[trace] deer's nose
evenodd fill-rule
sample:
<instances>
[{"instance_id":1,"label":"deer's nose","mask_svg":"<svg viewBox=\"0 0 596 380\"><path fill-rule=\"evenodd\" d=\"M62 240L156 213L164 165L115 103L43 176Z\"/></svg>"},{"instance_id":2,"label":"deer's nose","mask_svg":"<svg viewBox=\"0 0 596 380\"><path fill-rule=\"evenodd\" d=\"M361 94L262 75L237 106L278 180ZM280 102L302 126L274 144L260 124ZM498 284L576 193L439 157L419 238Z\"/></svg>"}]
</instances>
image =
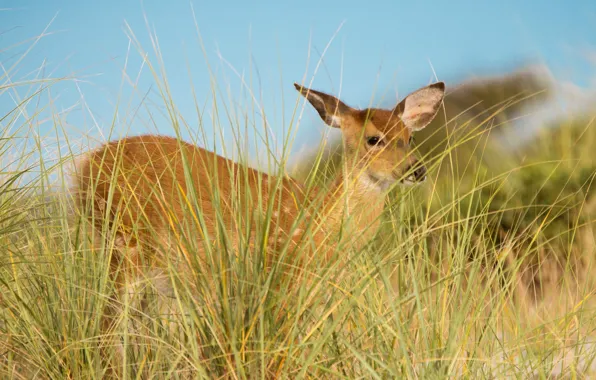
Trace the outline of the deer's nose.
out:
<instances>
[{"instance_id":1,"label":"deer's nose","mask_svg":"<svg viewBox=\"0 0 596 380\"><path fill-rule=\"evenodd\" d=\"M407 170L407 172L411 173L410 177L414 177L412 178L417 182L422 182L426 179L427 173L427 171L424 165L419 162L415 162L415 163L409 166Z\"/></svg>"},{"instance_id":2,"label":"deer's nose","mask_svg":"<svg viewBox=\"0 0 596 380\"><path fill-rule=\"evenodd\" d=\"M427 171L424 165L420 165L415 169L414 174L415 178L419 181L423 181L425 180L427 175Z\"/></svg>"}]
</instances>

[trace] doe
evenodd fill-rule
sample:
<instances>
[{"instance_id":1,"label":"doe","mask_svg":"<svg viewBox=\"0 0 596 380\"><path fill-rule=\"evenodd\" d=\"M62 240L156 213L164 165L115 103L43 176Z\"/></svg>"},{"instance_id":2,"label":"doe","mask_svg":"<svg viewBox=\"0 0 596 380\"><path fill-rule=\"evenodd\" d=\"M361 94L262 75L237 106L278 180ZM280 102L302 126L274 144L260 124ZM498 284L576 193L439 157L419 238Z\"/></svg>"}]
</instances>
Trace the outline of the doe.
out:
<instances>
[{"instance_id":1,"label":"doe","mask_svg":"<svg viewBox=\"0 0 596 380\"><path fill-rule=\"evenodd\" d=\"M200 241L203 247L187 255L203 261L210 243L213 249L221 248L222 233L227 235L227 248L239 247L244 243L255 244L259 224L250 220L254 213L268 214L269 225L265 247L275 253L284 247L306 244L311 247L310 255L331 259L340 242L349 240L349 244L358 248L370 240L378 227L386 192L395 183L411 184L425 181L426 169L411 151L411 138L413 133L427 126L435 117L443 100L445 89L444 82L438 82L411 93L391 109L354 109L332 95L294 84L295 88L307 99L327 125L341 130L344 148L343 165L329 189L309 189L290 177L275 177L234 162L207 150L171 137L155 135L141 135L113 141L85 154L76 164L74 186L80 201L86 202L94 215L94 229L100 232L105 222L114 232L117 251L127 253L113 254L111 263L115 268L124 260L133 271L146 270L146 265L157 265L159 246L170 244L168 238L172 233L185 234L180 226L185 215L191 217L198 226L191 238ZM307 218L297 218L306 209Z\"/></svg>"}]
</instances>

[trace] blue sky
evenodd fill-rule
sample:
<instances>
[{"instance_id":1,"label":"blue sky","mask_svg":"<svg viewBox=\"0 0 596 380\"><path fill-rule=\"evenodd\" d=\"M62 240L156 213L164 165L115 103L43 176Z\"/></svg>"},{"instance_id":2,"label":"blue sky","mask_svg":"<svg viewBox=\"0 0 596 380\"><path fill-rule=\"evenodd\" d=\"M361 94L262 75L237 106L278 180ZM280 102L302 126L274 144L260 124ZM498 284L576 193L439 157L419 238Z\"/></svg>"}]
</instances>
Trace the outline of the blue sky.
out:
<instances>
[{"instance_id":1,"label":"blue sky","mask_svg":"<svg viewBox=\"0 0 596 380\"><path fill-rule=\"evenodd\" d=\"M264 1L125 1L5 0L0 2L0 59L4 70L10 69L32 43L16 44L39 35L54 18L46 36L9 72L12 81L32 80L43 63L45 77L77 76L79 81L65 81L52 88L51 109L65 119L68 136L108 130L113 122L116 103L120 106L115 130L122 133L138 133L156 130L141 115L128 124L145 92L157 90L146 65L138 79L136 96L127 84L121 87L123 67L134 81L143 63L134 46L130 52L125 22L129 25L153 63L157 65L145 21L145 16L157 35L174 101L181 114L195 129L198 121L191 88L202 105L212 96L205 55L215 73L221 91L230 91L234 109L251 110L246 88L254 91L267 115L272 133L280 139L296 105L297 94L292 85L293 81L311 80L320 55L340 26L313 81L314 88L338 94L350 105L367 107L374 93L373 103L399 97L438 78L452 85L472 75L504 73L523 63L546 63L557 78L585 87L593 85L594 67L586 57L596 48L596 3L592 0L558 1L514 0L440 1ZM323 126L314 111L306 106L294 149L321 139L317 134ZM0 111L3 115L15 95L1 94ZM165 118L157 120L159 132L173 134L170 126ZM205 48L204 54L198 41L192 7ZM52 123L45 120L40 127L41 133L51 133ZM230 128L230 122L223 117L219 123L222 129ZM243 88L239 75L252 82ZM21 97L32 88L19 87ZM253 150L259 151L258 143L253 143ZM208 106L204 115L213 114Z\"/></svg>"}]
</instances>

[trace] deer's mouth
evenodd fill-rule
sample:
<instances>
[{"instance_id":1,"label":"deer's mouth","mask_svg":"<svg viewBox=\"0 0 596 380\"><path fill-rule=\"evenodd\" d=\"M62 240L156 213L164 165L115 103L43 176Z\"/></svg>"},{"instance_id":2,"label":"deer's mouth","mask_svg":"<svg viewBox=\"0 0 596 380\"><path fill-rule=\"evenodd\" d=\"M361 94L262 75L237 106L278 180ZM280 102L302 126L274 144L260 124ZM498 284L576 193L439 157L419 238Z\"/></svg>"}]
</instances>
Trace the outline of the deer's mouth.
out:
<instances>
[{"instance_id":1,"label":"deer's mouth","mask_svg":"<svg viewBox=\"0 0 596 380\"><path fill-rule=\"evenodd\" d=\"M406 172L407 176L403 177L399 182L405 185L412 185L422 183L426 181L427 175L427 170L423 165L417 164L413 167L409 166Z\"/></svg>"},{"instance_id":2,"label":"deer's mouth","mask_svg":"<svg viewBox=\"0 0 596 380\"><path fill-rule=\"evenodd\" d=\"M410 186L422 183L423 182L426 180L426 176L425 176L422 178L418 178L414 175L412 174L400 180L400 183L407 186Z\"/></svg>"},{"instance_id":3,"label":"deer's mouth","mask_svg":"<svg viewBox=\"0 0 596 380\"><path fill-rule=\"evenodd\" d=\"M411 186L419 184L426 180L426 175L423 177L418 177L414 174L411 174L406 177L403 177L398 180L393 176L388 178L379 176L374 173L369 172L368 176L371 181L383 191L388 189L397 182L403 186Z\"/></svg>"}]
</instances>

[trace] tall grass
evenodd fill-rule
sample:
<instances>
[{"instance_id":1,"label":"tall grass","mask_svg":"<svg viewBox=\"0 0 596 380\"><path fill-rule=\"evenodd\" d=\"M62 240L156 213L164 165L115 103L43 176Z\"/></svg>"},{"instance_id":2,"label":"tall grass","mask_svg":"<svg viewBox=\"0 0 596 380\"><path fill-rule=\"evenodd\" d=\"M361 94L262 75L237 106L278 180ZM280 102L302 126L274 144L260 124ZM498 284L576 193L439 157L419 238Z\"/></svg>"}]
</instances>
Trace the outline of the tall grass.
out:
<instances>
[{"instance_id":1,"label":"tall grass","mask_svg":"<svg viewBox=\"0 0 596 380\"><path fill-rule=\"evenodd\" d=\"M100 378L106 376L126 378L471 378L589 376L596 351L591 341L596 320L592 305L594 241L591 181L595 170L589 151L595 138L591 120L564 123L513 152L492 147L489 133L494 114L489 112L478 124L458 119L460 125L469 125L464 140L475 146L467 161L457 154L459 145L448 139L442 151L425 157L432 174L429 182L419 187L391 191L381 229L373 242L360 250L342 248L342 262L326 265L311 262L300 282L288 282L290 268L283 260L264 268L271 211L257 219L258 243L241 245L237 251L225 248L230 236L217 234L214 248L195 239L203 219L193 194L186 199L189 219L175 224L180 233L169 236L165 264L127 287L121 298L114 298L115 286L108 272L115 239L106 222L99 241L77 209L64 176L76 153L75 144L67 141L57 151L69 151L48 166L43 160L33 166L37 174L25 178L31 157L43 157L41 144L20 145L21 138L37 141L32 130L0 139L2 156L0 206L0 374L13 378ZM207 128L200 124L198 133L177 111L165 78L157 44L158 65L146 61L176 135L199 145L207 139ZM212 90L215 134L229 122L242 152L242 134L252 127L258 136L262 126L247 113L241 117L216 100L221 88L214 82ZM301 172L310 173L308 185L325 183L333 169L320 159ZM259 144L276 164L271 172L282 174L292 139L283 142L282 159L274 155L266 137ZM250 219L246 204L236 209L238 221ZM192 253L202 248L208 252L206 263L200 263ZM113 315L113 329L104 329L103 315ZM297 116L288 123L288 137L298 125ZM25 126L35 121L35 113L18 121ZM49 179L58 176L58 190L50 189ZM3 123L16 119L14 111L2 117ZM300 255L300 250L284 254Z\"/></svg>"}]
</instances>

